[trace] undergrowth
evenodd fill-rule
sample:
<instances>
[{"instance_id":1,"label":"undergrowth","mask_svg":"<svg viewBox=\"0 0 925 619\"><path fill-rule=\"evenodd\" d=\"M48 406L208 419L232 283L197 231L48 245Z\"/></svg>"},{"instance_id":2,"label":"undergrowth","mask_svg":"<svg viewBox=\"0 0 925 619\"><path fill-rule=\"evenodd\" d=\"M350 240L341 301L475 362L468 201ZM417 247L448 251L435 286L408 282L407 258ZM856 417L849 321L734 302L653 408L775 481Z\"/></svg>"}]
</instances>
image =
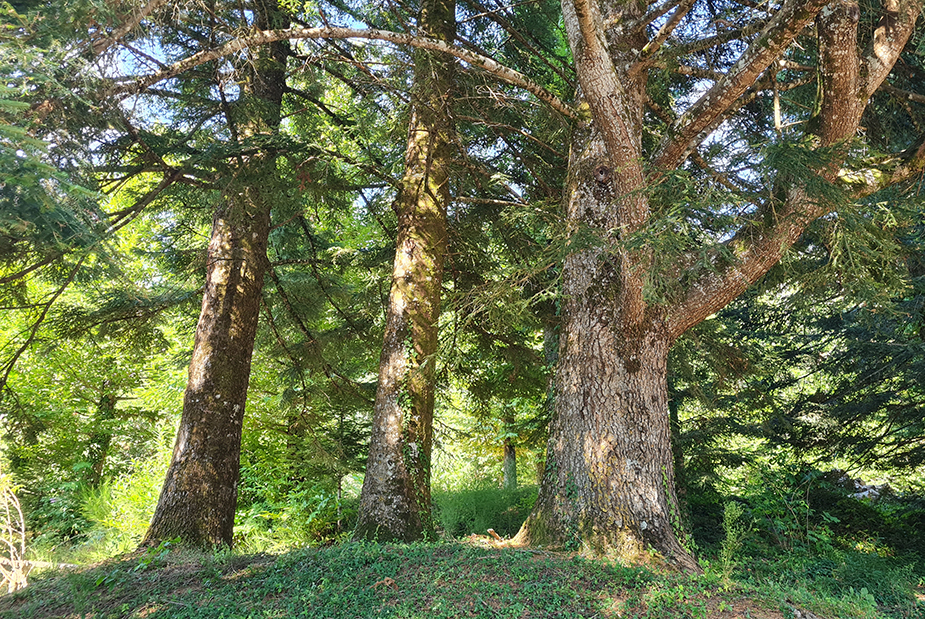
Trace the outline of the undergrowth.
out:
<instances>
[{"instance_id":1,"label":"undergrowth","mask_svg":"<svg viewBox=\"0 0 925 619\"><path fill-rule=\"evenodd\" d=\"M751 467L723 488L687 489L690 520L705 575L694 577L661 574L565 554L512 548L494 549L485 534L489 527L504 538L514 537L536 498L536 486L509 490L485 487L434 494L434 513L444 542L426 545L382 546L347 542L356 502L341 499L323 487L256 493L239 509L235 538L238 553L197 554L170 543L68 572L35 573L28 590L0 600L0 617L447 617L724 617L783 618L802 608L822 618L925 618L918 596L923 584L922 534L925 506L917 497L892 493L875 502L854 497L830 475L811 470ZM57 554L91 561L108 552L123 551L143 531L144 512L136 507L150 499L129 483L106 485L85 496L82 515L97 525L80 542ZM278 556L253 553L267 550L285 553Z\"/></svg>"}]
</instances>

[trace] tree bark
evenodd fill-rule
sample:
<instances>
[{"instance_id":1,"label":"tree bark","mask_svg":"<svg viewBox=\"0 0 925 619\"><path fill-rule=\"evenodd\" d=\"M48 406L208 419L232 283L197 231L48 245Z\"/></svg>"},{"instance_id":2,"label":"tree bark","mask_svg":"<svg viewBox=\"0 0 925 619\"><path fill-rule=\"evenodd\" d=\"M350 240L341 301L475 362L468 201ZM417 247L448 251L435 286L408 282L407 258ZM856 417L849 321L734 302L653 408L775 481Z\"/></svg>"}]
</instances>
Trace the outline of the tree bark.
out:
<instances>
[{"instance_id":1,"label":"tree bark","mask_svg":"<svg viewBox=\"0 0 925 619\"><path fill-rule=\"evenodd\" d=\"M651 561L650 547L668 562L694 572L700 567L678 541L681 520L675 490L667 391L667 357L671 342L662 308L641 305L641 284L626 265L632 259L605 238L609 230L618 229L621 193L612 190L636 179L620 178L621 170L611 170L605 183L599 169L608 159L602 135L590 126L577 130L573 139L566 214L570 227L591 227L601 235L601 246L572 253L563 266L563 305L559 356L555 381L555 414L550 429L545 471L536 505L514 542L575 549L637 563Z\"/></svg>"},{"instance_id":2,"label":"tree bark","mask_svg":"<svg viewBox=\"0 0 925 619\"><path fill-rule=\"evenodd\" d=\"M435 357L438 347L437 330L446 242L446 209L450 198L449 169L452 152L452 124L449 99L453 82L453 59L421 50L415 54L414 94L402 185L394 205L399 222L394 267L387 312L367 470L361 494L358 522L354 535L355 539L396 540L410 541L433 536L430 484ZM423 0L418 23L424 34L449 43L455 39L455 0Z\"/></svg>"},{"instance_id":3,"label":"tree bark","mask_svg":"<svg viewBox=\"0 0 925 619\"><path fill-rule=\"evenodd\" d=\"M238 166L213 217L205 289L195 339L181 420L171 461L153 519L145 536L144 545L178 537L188 544L205 547L232 544L239 475L241 433L263 282L267 266L267 250L276 162L274 154L260 153L238 159ZM260 49L246 73L239 105L243 121L236 123L240 137L278 132L285 79L286 44L278 43ZM258 27L284 26L282 15L274 0L254 2L253 9Z\"/></svg>"},{"instance_id":4,"label":"tree bark","mask_svg":"<svg viewBox=\"0 0 925 619\"><path fill-rule=\"evenodd\" d=\"M507 490L511 490L516 489L518 485L517 472L517 458L513 432L515 419L513 410L506 410L502 418L502 431L504 435L502 443L503 456L502 459L502 487Z\"/></svg>"},{"instance_id":5,"label":"tree bark","mask_svg":"<svg viewBox=\"0 0 925 619\"><path fill-rule=\"evenodd\" d=\"M517 459L515 446L511 438L505 438L503 444L503 459L502 463L503 485L503 489L510 490L516 489L518 485L517 472Z\"/></svg>"}]
</instances>

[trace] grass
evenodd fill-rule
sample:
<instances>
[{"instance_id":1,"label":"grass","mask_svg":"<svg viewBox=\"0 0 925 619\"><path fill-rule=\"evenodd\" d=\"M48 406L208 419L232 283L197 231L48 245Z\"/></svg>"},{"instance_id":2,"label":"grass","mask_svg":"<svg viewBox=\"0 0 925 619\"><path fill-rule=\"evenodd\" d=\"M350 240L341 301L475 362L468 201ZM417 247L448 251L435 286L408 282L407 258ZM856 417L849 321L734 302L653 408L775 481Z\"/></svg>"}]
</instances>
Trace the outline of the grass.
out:
<instances>
[{"instance_id":1,"label":"grass","mask_svg":"<svg viewBox=\"0 0 925 619\"><path fill-rule=\"evenodd\" d=\"M280 555L203 554L169 546L127 556L84 569L67 572L48 571L34 576L28 589L0 598L0 618L185 618L209 619L282 618L355 619L379 617L435 619L465 617L492 618L730 618L777 619L794 616L788 593L780 589L724 584L719 573L699 577L665 574L562 553L489 547L486 541L402 545L350 544L295 551ZM876 617L868 606L843 604L842 610L853 614L824 616ZM807 598L799 607L817 613L825 609Z\"/></svg>"},{"instance_id":2,"label":"grass","mask_svg":"<svg viewBox=\"0 0 925 619\"><path fill-rule=\"evenodd\" d=\"M279 532L258 524L240 529L239 552L197 553L170 543L72 570L32 574L27 590L0 599L0 618L213 618L302 617L362 619L368 617L648 618L857 619L925 619L925 551L921 525L925 517L920 501L897 496L874 505L846 499L837 488L790 494L766 492L766 483L755 493L742 495L722 509L721 496L696 495L708 503L694 505L694 533L706 574L698 577L659 573L565 553L498 546L483 534L489 525L505 538L515 534L536 497L535 487L508 491L486 488L434 494L436 515L442 531L442 543L403 545L334 543L344 535L312 537L315 547L275 554L242 554L271 547L254 542L254 531L264 536ZM42 559L57 560L112 547L93 537Z\"/></svg>"}]
</instances>

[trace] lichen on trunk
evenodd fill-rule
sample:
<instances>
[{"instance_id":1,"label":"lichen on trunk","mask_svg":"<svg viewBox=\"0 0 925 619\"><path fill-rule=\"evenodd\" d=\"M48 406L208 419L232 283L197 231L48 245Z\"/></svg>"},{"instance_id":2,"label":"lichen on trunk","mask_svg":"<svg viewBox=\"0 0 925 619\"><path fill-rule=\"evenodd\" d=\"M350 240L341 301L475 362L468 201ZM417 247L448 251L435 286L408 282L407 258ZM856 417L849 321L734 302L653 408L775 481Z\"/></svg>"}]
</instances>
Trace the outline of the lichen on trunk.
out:
<instances>
[{"instance_id":1,"label":"lichen on trunk","mask_svg":"<svg viewBox=\"0 0 925 619\"><path fill-rule=\"evenodd\" d=\"M431 514L430 465L435 386L434 379L443 266L446 249L446 210L449 199L449 169L452 153L452 126L450 106L454 64L452 58L418 50L415 59L414 89L403 180L394 207L399 220L396 250L380 364L368 463L361 495L358 522L354 535L356 539L397 540L410 541L434 536ZM451 0L423 0L418 23L425 34L446 41L455 40L455 2Z\"/></svg>"}]
</instances>

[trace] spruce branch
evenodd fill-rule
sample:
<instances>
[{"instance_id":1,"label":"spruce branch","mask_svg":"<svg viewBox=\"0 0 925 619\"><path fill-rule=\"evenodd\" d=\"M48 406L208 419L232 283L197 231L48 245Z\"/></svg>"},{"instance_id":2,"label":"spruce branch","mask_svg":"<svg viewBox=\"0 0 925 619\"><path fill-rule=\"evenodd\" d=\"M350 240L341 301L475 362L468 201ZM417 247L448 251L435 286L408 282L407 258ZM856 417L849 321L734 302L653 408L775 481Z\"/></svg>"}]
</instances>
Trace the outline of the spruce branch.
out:
<instances>
[{"instance_id":1,"label":"spruce branch","mask_svg":"<svg viewBox=\"0 0 925 619\"><path fill-rule=\"evenodd\" d=\"M835 147L845 144L854 137L865 105L872 91L870 78L863 85L857 50L857 5L850 2L842 3L819 17L820 69L823 95L822 112L815 118L808 136L820 147L834 149L832 159L807 172L811 175L778 188L782 198L771 200L729 240L718 247L712 257L714 267L698 273L688 272L691 282L682 298L668 308L668 330L675 339L711 314L724 307L769 270L799 237L809 223L834 209L837 205L809 187L815 183L819 186L851 183L851 175L841 171L848 149ZM920 174L925 164L925 147L919 147L888 174L859 174L855 182L862 185L845 198L856 198ZM895 64L904 46L891 45L880 50L891 55L877 57L886 68L883 80ZM908 0L921 8L924 0ZM900 38L905 35L898 28L894 34ZM732 263L723 264L727 256L733 257Z\"/></svg>"},{"instance_id":2,"label":"spruce branch","mask_svg":"<svg viewBox=\"0 0 925 619\"><path fill-rule=\"evenodd\" d=\"M654 166L658 169L674 169L687 157L699 136L752 86L756 83L762 73L774 62L826 4L828 0L787 0L778 12L772 17L759 35L726 74L683 114L663 139L653 159Z\"/></svg>"},{"instance_id":3,"label":"spruce branch","mask_svg":"<svg viewBox=\"0 0 925 619\"><path fill-rule=\"evenodd\" d=\"M126 79L113 85L105 95L111 97L128 96L140 93L149 87L162 81L173 78L200 65L231 55L249 48L286 40L313 39L355 39L384 41L398 45L404 45L448 54L483 70L512 85L526 90L563 115L574 120L578 118L577 112L556 96L521 73L503 65L489 57L459 48L436 39L376 29L362 30L336 27L324 28L296 28L257 31L236 38L216 48L203 51L171 64L168 68L146 76Z\"/></svg>"},{"instance_id":4,"label":"spruce branch","mask_svg":"<svg viewBox=\"0 0 925 619\"><path fill-rule=\"evenodd\" d=\"M91 48L94 54L98 56L120 41L125 36L141 23L140 22L151 14L160 7L168 2L166 0L150 0L138 10L132 13L127 20L120 25L107 36L97 39L91 43Z\"/></svg>"},{"instance_id":5,"label":"spruce branch","mask_svg":"<svg viewBox=\"0 0 925 619\"><path fill-rule=\"evenodd\" d=\"M40 314L29 329L29 334L26 339L10 358L6 360L2 366L3 375L0 378L0 391L2 391L7 384L8 378L20 357L31 346L38 334L38 332L51 308L57 300L71 284L74 280L84 261L89 254L83 254L70 272L63 284L56 289L49 300L42 305L43 308Z\"/></svg>"}]
</instances>

